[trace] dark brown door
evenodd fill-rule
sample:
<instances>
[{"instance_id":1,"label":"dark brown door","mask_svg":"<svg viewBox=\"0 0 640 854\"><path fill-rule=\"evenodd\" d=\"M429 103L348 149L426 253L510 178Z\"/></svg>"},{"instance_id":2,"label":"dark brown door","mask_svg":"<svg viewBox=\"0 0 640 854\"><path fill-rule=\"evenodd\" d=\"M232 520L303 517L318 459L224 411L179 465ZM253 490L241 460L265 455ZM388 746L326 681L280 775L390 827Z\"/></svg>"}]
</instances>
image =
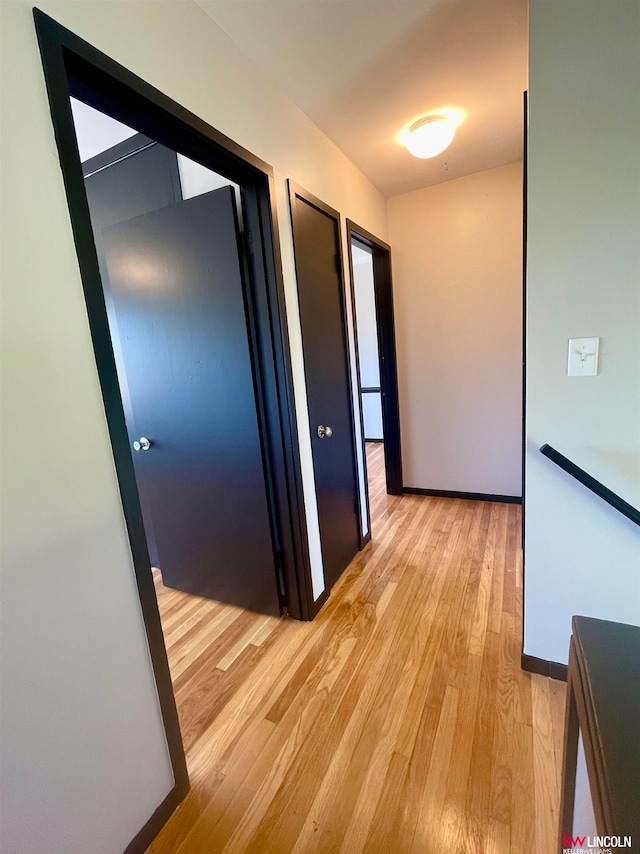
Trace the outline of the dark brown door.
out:
<instances>
[{"instance_id":1,"label":"dark brown door","mask_svg":"<svg viewBox=\"0 0 640 854\"><path fill-rule=\"evenodd\" d=\"M250 349L234 197L230 186L225 188L136 217L103 230L105 255L135 429L143 441L135 454L152 515L160 567L165 585L273 615L280 613L266 481Z\"/></svg>"},{"instance_id":2,"label":"dark brown door","mask_svg":"<svg viewBox=\"0 0 640 854\"><path fill-rule=\"evenodd\" d=\"M302 332L306 382L324 574L327 589L331 588L359 549L359 506L352 404L344 309L339 231L339 215L305 192L290 185L292 224Z\"/></svg>"}]
</instances>

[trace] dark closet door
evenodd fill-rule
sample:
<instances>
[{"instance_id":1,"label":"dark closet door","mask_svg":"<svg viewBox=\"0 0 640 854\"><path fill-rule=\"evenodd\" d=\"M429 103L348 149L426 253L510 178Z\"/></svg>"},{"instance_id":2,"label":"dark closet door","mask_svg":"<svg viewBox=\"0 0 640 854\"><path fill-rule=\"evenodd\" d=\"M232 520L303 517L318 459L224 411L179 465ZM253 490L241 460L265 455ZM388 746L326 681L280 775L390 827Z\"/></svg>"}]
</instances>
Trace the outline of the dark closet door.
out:
<instances>
[{"instance_id":1,"label":"dark closet door","mask_svg":"<svg viewBox=\"0 0 640 854\"><path fill-rule=\"evenodd\" d=\"M272 534L250 348L234 195L229 186L104 229L104 247L132 410L141 445L135 452L138 465L143 468L164 584L175 588L269 614L279 614Z\"/></svg>"},{"instance_id":2,"label":"dark closet door","mask_svg":"<svg viewBox=\"0 0 640 854\"><path fill-rule=\"evenodd\" d=\"M290 197L308 404L324 573L327 589L331 588L359 549L359 507L353 417L342 283L338 214L298 188L291 186Z\"/></svg>"}]
</instances>

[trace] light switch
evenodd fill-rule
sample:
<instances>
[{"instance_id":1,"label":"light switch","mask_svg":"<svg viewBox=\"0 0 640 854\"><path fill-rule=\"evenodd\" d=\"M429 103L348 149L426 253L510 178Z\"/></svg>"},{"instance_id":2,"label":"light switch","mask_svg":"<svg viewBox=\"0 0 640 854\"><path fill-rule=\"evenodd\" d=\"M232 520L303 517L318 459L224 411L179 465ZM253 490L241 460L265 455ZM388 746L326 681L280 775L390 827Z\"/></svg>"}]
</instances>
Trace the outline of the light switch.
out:
<instances>
[{"instance_id":1,"label":"light switch","mask_svg":"<svg viewBox=\"0 0 640 854\"><path fill-rule=\"evenodd\" d=\"M598 367L599 337L592 337L590 338L575 338L569 339L568 346L568 357L567 376L597 376Z\"/></svg>"}]
</instances>

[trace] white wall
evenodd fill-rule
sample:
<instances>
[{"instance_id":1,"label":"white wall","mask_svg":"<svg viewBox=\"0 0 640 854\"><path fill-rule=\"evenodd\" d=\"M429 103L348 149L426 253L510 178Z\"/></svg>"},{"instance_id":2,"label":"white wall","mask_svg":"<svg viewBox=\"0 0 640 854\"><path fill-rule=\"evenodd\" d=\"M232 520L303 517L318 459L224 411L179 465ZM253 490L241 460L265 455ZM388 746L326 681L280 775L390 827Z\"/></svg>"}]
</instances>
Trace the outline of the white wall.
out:
<instances>
[{"instance_id":1,"label":"white wall","mask_svg":"<svg viewBox=\"0 0 640 854\"><path fill-rule=\"evenodd\" d=\"M525 653L546 659L567 662L571 615L578 614L640 624L640 530L537 453L540 444L549 443L635 506L640 506L640 90L640 6L636 0L562 0L530 0L530 87L528 207L528 319L526 529L525 570ZM566 377L567 338L600 335L600 370L597 377Z\"/></svg>"},{"instance_id":2,"label":"white wall","mask_svg":"<svg viewBox=\"0 0 640 854\"><path fill-rule=\"evenodd\" d=\"M71 104L80 157L82 162L135 135L136 131L124 124L115 120L82 102L72 97Z\"/></svg>"},{"instance_id":3,"label":"white wall","mask_svg":"<svg viewBox=\"0 0 640 854\"><path fill-rule=\"evenodd\" d=\"M358 343L358 357L360 373L360 382L362 387L380 387L380 379L378 341L373 262L372 253L352 244L353 272L353 282L356 312ZM361 402L363 413L364 435L370 439L383 439L381 392L368 392L361 395Z\"/></svg>"},{"instance_id":4,"label":"white wall","mask_svg":"<svg viewBox=\"0 0 640 854\"><path fill-rule=\"evenodd\" d=\"M10 852L120 852L171 788L172 782L124 524L32 18L31 1L2 2L2 289L3 490L2 647L2 847ZM370 230L386 239L386 202L367 180L298 110L261 77L224 34L192 2L43 2L38 4L53 17L274 166L307 502L316 589L322 582L291 238L285 184L288 176Z\"/></svg>"},{"instance_id":5,"label":"white wall","mask_svg":"<svg viewBox=\"0 0 640 854\"><path fill-rule=\"evenodd\" d=\"M361 384L365 387L374 387L380 385L378 345L373 267L373 258L371 254L354 247L354 253L353 270L358 338L358 352Z\"/></svg>"},{"instance_id":6,"label":"white wall","mask_svg":"<svg viewBox=\"0 0 640 854\"><path fill-rule=\"evenodd\" d=\"M173 783L108 438L62 186L28 5L2 4L2 264L2 649L0 735L2 749L0 848L3 852L121 852L169 791Z\"/></svg>"},{"instance_id":7,"label":"white wall","mask_svg":"<svg viewBox=\"0 0 640 854\"><path fill-rule=\"evenodd\" d=\"M384 436L382 413L381 396L381 392L370 392L361 395L362 402L364 433L366 440L383 440Z\"/></svg>"},{"instance_id":8,"label":"white wall","mask_svg":"<svg viewBox=\"0 0 640 854\"><path fill-rule=\"evenodd\" d=\"M227 186L232 186L235 194L239 226L240 230L244 231L242 203L240 187L231 181L183 155L178 153L177 158L182 198L187 199Z\"/></svg>"},{"instance_id":9,"label":"white wall","mask_svg":"<svg viewBox=\"0 0 640 854\"><path fill-rule=\"evenodd\" d=\"M389 199L389 231L392 254L404 484L411 487L517 496L521 494L522 163L515 163Z\"/></svg>"}]
</instances>

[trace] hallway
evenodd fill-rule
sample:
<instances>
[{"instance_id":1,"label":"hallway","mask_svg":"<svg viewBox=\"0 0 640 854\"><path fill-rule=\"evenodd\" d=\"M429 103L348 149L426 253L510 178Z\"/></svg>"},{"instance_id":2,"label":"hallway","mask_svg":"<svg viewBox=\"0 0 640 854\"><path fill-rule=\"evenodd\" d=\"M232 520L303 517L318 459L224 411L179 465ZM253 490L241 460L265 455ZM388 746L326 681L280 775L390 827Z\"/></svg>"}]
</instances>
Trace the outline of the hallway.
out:
<instances>
[{"instance_id":1,"label":"hallway","mask_svg":"<svg viewBox=\"0 0 640 854\"><path fill-rule=\"evenodd\" d=\"M164 589L158 573L156 583L193 790L149 849L153 854L235 852L298 854L345 852L440 854L446 852L485 854L553 852L556 835L564 709L564 684L520 671L521 591L520 506L385 493L382 445L368 445L373 541L354 559L313 624L260 616Z\"/></svg>"}]
</instances>

